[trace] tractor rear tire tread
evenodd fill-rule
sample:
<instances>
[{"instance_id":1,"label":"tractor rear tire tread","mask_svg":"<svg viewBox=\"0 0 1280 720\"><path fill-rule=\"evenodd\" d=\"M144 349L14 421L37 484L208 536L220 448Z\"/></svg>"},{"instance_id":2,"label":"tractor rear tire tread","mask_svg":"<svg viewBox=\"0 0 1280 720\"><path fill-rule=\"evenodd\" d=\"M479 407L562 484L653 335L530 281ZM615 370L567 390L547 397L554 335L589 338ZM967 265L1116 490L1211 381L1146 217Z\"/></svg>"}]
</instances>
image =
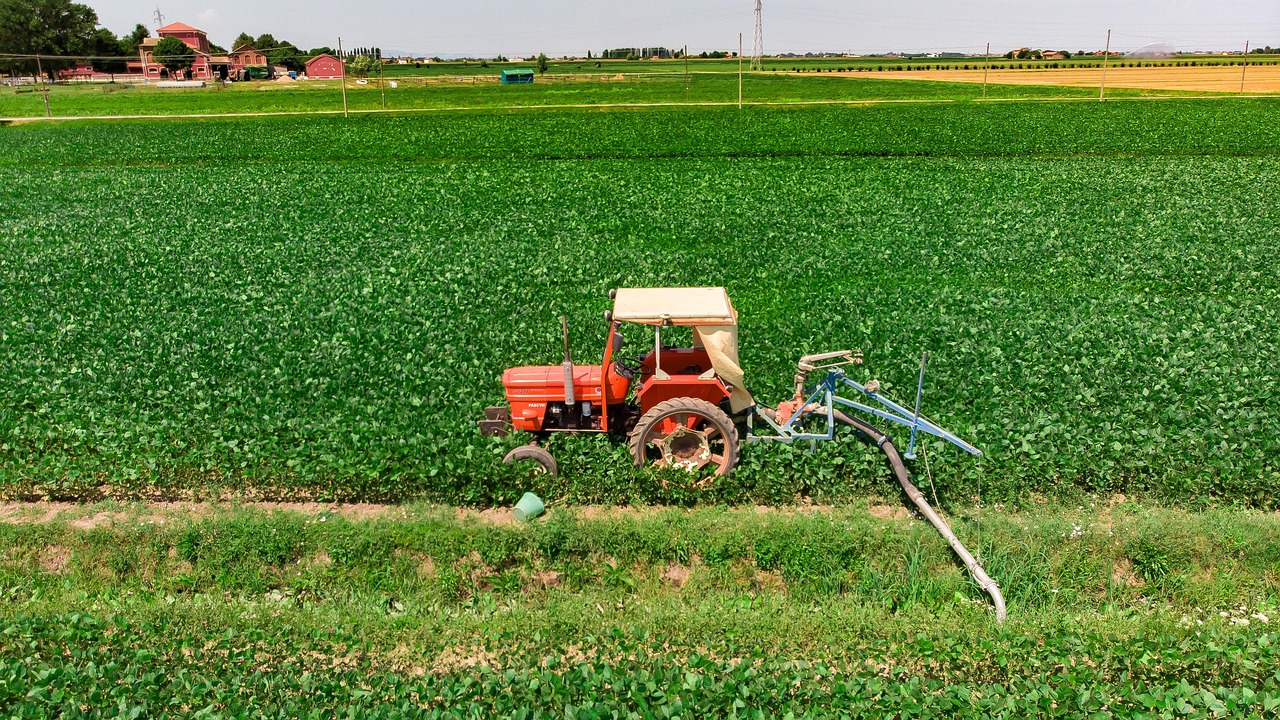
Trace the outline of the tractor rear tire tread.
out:
<instances>
[{"instance_id":1,"label":"tractor rear tire tread","mask_svg":"<svg viewBox=\"0 0 1280 720\"><path fill-rule=\"evenodd\" d=\"M656 405L643 415L637 423L629 438L629 445L637 467L644 467L646 458L646 449L644 438L651 426L664 418L681 413L691 413L701 416L715 425L724 438L725 452L728 457L728 461L723 471L717 471L716 475L730 475L740 460L740 444L737 428L730 417L719 407L701 398L682 397L669 399Z\"/></svg>"}]
</instances>

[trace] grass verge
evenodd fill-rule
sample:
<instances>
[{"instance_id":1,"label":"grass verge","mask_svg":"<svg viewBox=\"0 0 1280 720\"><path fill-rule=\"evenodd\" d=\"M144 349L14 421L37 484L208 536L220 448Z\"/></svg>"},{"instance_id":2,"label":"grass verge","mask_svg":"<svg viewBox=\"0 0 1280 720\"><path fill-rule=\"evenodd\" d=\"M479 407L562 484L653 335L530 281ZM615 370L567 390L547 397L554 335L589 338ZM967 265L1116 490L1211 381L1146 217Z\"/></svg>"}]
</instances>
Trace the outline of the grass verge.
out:
<instances>
[{"instance_id":1,"label":"grass verge","mask_svg":"<svg viewBox=\"0 0 1280 720\"><path fill-rule=\"evenodd\" d=\"M1197 514L1127 503L1015 513L993 510L954 519L958 534L976 548L1011 600L1011 621L1002 628L931 528L893 506L873 502L849 508L649 510L556 509L533 525L512 525L501 515L422 505L399 508L272 511L257 507L100 504L59 511L10 506L1 525L0 700L20 717L53 713L250 716L306 716L343 711L371 717L568 717L832 716L870 713L1056 717L1263 714L1280 705L1273 624L1280 540L1274 514L1220 511Z\"/></svg>"}]
</instances>

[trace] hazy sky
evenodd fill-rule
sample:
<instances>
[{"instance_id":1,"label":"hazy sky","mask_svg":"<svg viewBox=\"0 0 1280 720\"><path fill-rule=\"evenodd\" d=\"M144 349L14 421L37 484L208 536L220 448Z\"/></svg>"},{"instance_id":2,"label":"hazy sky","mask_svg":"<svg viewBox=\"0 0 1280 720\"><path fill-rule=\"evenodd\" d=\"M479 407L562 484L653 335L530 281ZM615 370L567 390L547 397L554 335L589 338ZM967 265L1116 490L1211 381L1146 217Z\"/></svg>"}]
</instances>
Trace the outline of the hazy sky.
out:
<instances>
[{"instance_id":1,"label":"hazy sky","mask_svg":"<svg viewBox=\"0 0 1280 720\"><path fill-rule=\"evenodd\" d=\"M341 34L344 46L379 46L387 50L427 55L518 56L543 52L555 56L613 47L688 45L691 51L735 48L740 31L749 54L754 30L754 0L637 1L611 0L463 0L420 2L381 0L311 0L305 3L252 0L159 0L166 22L182 21L208 31L212 42L228 46L241 30L256 35L267 32L304 48L335 44ZM1074 51L1101 49L1110 26L1115 49L1131 50L1152 42L1168 42L1182 50L1242 48L1247 39L1258 45L1280 46L1280 0L905 0L893 3L857 3L844 0L764 0L763 30L765 53L820 51L865 53L899 51L981 52L988 41L999 52L1023 46ZM155 0L82 0L96 9L103 24L120 34L140 22L154 29Z\"/></svg>"}]
</instances>

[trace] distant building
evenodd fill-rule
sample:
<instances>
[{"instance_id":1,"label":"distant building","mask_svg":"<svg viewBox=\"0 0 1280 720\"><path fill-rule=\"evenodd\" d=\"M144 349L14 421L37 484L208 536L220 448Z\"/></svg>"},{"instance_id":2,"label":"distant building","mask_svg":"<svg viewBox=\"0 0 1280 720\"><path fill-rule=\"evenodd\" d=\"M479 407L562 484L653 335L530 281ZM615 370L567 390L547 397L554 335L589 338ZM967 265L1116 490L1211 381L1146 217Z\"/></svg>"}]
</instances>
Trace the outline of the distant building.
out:
<instances>
[{"instance_id":1,"label":"distant building","mask_svg":"<svg viewBox=\"0 0 1280 720\"><path fill-rule=\"evenodd\" d=\"M228 77L233 67L233 60L227 56L212 56L206 32L180 22L176 22L157 29L157 37L149 37L143 40L139 47L139 62L130 64L130 70L138 72L150 79L168 78L170 73L165 67L154 59L154 49L161 39L168 37L176 37L196 52L190 68L186 73L188 78L208 80Z\"/></svg>"},{"instance_id":2,"label":"distant building","mask_svg":"<svg viewBox=\"0 0 1280 720\"><path fill-rule=\"evenodd\" d=\"M100 76L92 67L91 63L84 61L79 61L71 68L65 69L58 71L58 77L65 80L89 80L94 79Z\"/></svg>"},{"instance_id":3,"label":"distant building","mask_svg":"<svg viewBox=\"0 0 1280 720\"><path fill-rule=\"evenodd\" d=\"M335 79L344 77L344 69L341 61L325 52L308 60L305 67L306 77L312 79Z\"/></svg>"},{"instance_id":4,"label":"distant building","mask_svg":"<svg viewBox=\"0 0 1280 720\"><path fill-rule=\"evenodd\" d=\"M1062 60L1067 59L1067 56L1063 53L1059 51L1051 51L1043 51L1041 55L1041 59L1046 60Z\"/></svg>"},{"instance_id":5,"label":"distant building","mask_svg":"<svg viewBox=\"0 0 1280 720\"><path fill-rule=\"evenodd\" d=\"M264 66L268 65L266 55L250 45L244 45L232 50L228 57L234 70L238 70L250 66Z\"/></svg>"}]
</instances>

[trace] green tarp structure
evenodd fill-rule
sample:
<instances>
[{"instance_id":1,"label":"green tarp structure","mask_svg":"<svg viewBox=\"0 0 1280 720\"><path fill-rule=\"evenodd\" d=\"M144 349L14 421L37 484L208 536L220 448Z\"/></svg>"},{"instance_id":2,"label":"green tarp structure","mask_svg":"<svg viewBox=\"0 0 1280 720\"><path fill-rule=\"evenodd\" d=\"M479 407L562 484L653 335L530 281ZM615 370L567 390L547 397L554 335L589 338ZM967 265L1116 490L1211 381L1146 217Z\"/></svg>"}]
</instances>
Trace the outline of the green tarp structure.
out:
<instances>
[{"instance_id":1,"label":"green tarp structure","mask_svg":"<svg viewBox=\"0 0 1280 720\"><path fill-rule=\"evenodd\" d=\"M501 71L501 80L502 84L528 84L534 82L534 72L530 69L519 69L517 70L505 70Z\"/></svg>"}]
</instances>

